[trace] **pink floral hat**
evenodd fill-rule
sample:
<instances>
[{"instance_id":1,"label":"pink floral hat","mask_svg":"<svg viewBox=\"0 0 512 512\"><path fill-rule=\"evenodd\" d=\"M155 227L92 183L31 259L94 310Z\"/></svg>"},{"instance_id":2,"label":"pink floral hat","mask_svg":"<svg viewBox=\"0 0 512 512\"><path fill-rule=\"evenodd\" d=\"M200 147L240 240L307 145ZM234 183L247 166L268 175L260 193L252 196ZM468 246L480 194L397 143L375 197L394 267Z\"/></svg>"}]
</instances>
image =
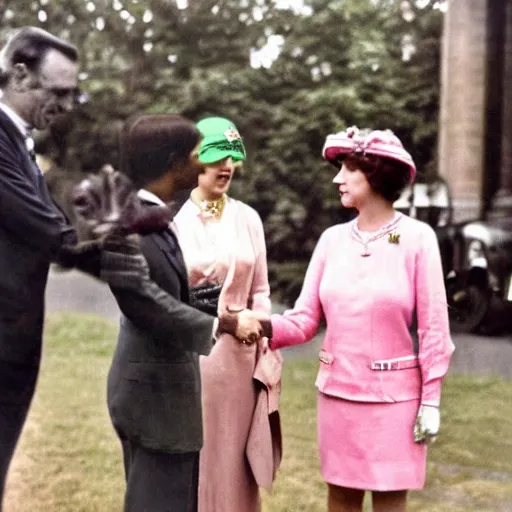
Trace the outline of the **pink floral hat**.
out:
<instances>
[{"instance_id":1,"label":"pink floral hat","mask_svg":"<svg viewBox=\"0 0 512 512\"><path fill-rule=\"evenodd\" d=\"M370 154L396 160L407 165L410 170L410 181L413 182L416 172L416 167L410 154L406 151L398 137L389 129L385 130L363 131L354 126L342 132L328 135L325 142L322 152L323 158L339 168L340 156L350 154Z\"/></svg>"}]
</instances>

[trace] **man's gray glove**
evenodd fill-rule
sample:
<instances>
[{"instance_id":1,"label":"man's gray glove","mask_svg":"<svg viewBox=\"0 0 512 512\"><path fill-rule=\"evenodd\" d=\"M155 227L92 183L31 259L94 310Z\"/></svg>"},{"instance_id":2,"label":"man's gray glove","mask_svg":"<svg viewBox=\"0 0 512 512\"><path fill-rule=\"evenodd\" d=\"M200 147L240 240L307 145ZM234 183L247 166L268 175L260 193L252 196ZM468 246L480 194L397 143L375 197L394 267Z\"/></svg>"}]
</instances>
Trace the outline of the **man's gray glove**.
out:
<instances>
[{"instance_id":1,"label":"man's gray glove","mask_svg":"<svg viewBox=\"0 0 512 512\"><path fill-rule=\"evenodd\" d=\"M101 268L100 279L117 288L138 289L144 282L150 279L149 268L147 262L140 249L139 240L138 235L131 235L124 237L114 235L110 235L103 240L103 249L101 255Z\"/></svg>"}]
</instances>

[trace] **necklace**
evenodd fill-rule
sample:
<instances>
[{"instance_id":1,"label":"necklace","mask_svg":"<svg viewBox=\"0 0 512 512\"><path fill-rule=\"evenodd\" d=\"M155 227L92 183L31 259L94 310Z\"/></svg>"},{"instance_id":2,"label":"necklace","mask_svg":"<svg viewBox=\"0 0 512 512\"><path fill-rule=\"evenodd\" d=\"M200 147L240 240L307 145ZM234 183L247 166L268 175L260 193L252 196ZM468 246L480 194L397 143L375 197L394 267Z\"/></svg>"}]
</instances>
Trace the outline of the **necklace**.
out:
<instances>
[{"instance_id":1,"label":"necklace","mask_svg":"<svg viewBox=\"0 0 512 512\"><path fill-rule=\"evenodd\" d=\"M191 201L195 204L200 208L201 212L205 218L210 218L221 219L223 211L227 203L227 197L224 193L219 199L209 200L204 200L199 197L199 193L194 190L191 193Z\"/></svg>"},{"instance_id":2,"label":"necklace","mask_svg":"<svg viewBox=\"0 0 512 512\"><path fill-rule=\"evenodd\" d=\"M389 234L390 234L390 243L398 243L399 235L395 233L393 237L393 233L398 223L402 217L403 214L397 213L392 220L374 232L365 232L360 230L357 226L357 218L353 221L351 233L354 239L364 247L360 256L367 257L371 255L369 249L369 244Z\"/></svg>"}]
</instances>

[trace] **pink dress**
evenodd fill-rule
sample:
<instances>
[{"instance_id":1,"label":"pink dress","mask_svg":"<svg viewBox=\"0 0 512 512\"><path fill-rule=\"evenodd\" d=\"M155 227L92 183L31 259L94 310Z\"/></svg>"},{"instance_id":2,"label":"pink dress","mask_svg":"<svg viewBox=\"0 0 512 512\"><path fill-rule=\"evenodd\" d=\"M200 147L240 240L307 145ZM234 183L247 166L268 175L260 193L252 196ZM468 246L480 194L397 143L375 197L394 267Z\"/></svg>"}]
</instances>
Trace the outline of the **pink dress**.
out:
<instances>
[{"instance_id":1,"label":"pink dress","mask_svg":"<svg viewBox=\"0 0 512 512\"><path fill-rule=\"evenodd\" d=\"M353 488L384 491L422 488L425 480L426 446L413 442L413 427L420 404L439 406L442 380L447 371L454 348L450 336L442 267L435 233L428 225L397 213L393 221L377 233L368 236L357 231L357 220L328 228L320 238L309 265L301 293L293 309L281 315L272 315L273 347L278 348L309 341L314 336L323 314L328 325L319 356L320 368L316 382L319 391L318 410L318 434L322 475L328 483ZM418 341L414 342L409 330L415 312L418 325Z\"/></svg>"},{"instance_id":2,"label":"pink dress","mask_svg":"<svg viewBox=\"0 0 512 512\"><path fill-rule=\"evenodd\" d=\"M262 474L255 465L253 469L247 452L248 440L253 437L258 390L253 377L258 360L261 355L257 344L250 346L241 344L228 334L224 334L216 343L208 357L201 357L201 365L204 443L200 456L199 493L199 512L256 512L260 510L259 488L255 476ZM203 217L198 207L189 199L175 217L175 223L188 271L191 287L209 283L223 284L219 302L219 311L228 306L248 307L265 314L270 314L270 291L268 281L265 243L262 223L257 213L245 204L230 198L220 220ZM271 447L266 453L271 460L252 463L270 468L272 481L274 468L273 452ZM281 359L272 359L274 377L280 382Z\"/></svg>"}]
</instances>

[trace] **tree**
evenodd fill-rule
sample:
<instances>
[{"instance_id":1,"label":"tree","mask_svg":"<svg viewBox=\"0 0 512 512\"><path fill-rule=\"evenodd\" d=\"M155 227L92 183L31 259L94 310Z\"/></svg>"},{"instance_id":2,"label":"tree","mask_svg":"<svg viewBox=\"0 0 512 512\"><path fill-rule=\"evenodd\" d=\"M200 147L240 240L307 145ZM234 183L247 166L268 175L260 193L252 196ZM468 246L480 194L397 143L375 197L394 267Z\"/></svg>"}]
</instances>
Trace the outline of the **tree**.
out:
<instances>
[{"instance_id":1,"label":"tree","mask_svg":"<svg viewBox=\"0 0 512 512\"><path fill-rule=\"evenodd\" d=\"M282 299L291 303L300 289L305 268L321 232L331 224L349 219L354 213L340 210L339 198L332 182L336 170L320 158L325 135L353 126L393 129L413 154L422 177L435 167L442 14L434 1L420 0L308 0L303 10L278 9L273 0L189 0L188 4L170 0L0 0L3 11L2 36L8 28L29 24L40 25L80 46L83 87L91 99L40 139L40 147L52 155L58 166L66 171L87 172L98 170L105 163L117 164L117 132L124 119L136 112L179 112L196 121L209 114L230 117L244 136L249 155L243 174L233 182L232 194L254 206L264 219L273 290L280 290ZM251 68L251 54L273 40L282 41L281 51L270 67Z\"/></svg>"},{"instance_id":2,"label":"tree","mask_svg":"<svg viewBox=\"0 0 512 512\"><path fill-rule=\"evenodd\" d=\"M254 190L258 191L258 197L250 198L264 214L273 281L284 291L284 299L290 302L297 296L307 261L321 232L330 225L350 218L354 212L341 211L336 191L331 183L335 170L321 160L321 151L326 135L355 124L361 127L391 128L413 153L421 179L426 179L429 169L435 168L439 87L440 37L443 13L430 2L424 2L421 7L410 2L357 0L311 0L309 13L296 15L289 11L281 13L273 19L273 33L283 35L284 43L281 53L270 69L261 71L266 78L260 86L260 104L264 104L273 114L269 121L272 136L261 140L258 152L258 164L253 171Z\"/></svg>"}]
</instances>

